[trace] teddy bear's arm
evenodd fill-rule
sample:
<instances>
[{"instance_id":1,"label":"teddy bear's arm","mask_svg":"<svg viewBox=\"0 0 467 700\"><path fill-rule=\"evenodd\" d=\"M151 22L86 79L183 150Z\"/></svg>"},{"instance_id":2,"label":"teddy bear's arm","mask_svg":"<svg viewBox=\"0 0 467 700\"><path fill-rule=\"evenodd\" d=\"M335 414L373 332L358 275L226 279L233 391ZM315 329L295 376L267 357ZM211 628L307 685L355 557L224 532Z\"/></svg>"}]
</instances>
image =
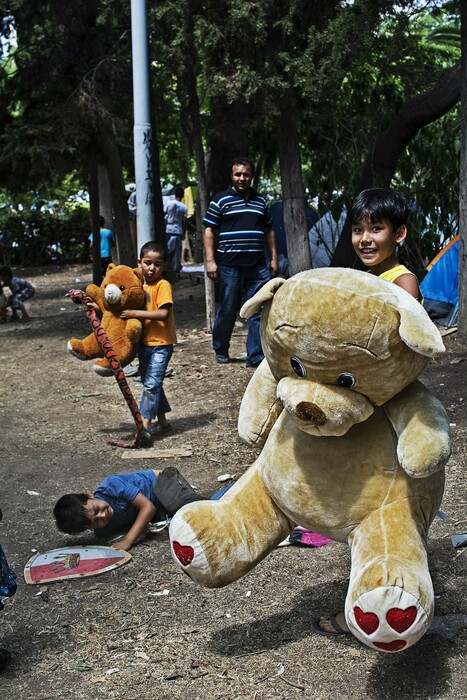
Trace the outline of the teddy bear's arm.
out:
<instances>
[{"instance_id":1,"label":"teddy bear's arm","mask_svg":"<svg viewBox=\"0 0 467 700\"><path fill-rule=\"evenodd\" d=\"M449 420L445 410L441 404L431 392L419 382L415 381L409 385L400 393L386 403L383 407L398 437L397 455L400 465L409 476L417 478L427 477L441 469L448 460L450 453L450 439Z\"/></svg>"},{"instance_id":2,"label":"teddy bear's arm","mask_svg":"<svg viewBox=\"0 0 467 700\"><path fill-rule=\"evenodd\" d=\"M247 387L241 402L238 421L238 428L239 436L249 445L257 447L264 444L273 426L283 409L282 403L277 398L277 382L272 374L266 359L264 359L253 375Z\"/></svg>"}]
</instances>

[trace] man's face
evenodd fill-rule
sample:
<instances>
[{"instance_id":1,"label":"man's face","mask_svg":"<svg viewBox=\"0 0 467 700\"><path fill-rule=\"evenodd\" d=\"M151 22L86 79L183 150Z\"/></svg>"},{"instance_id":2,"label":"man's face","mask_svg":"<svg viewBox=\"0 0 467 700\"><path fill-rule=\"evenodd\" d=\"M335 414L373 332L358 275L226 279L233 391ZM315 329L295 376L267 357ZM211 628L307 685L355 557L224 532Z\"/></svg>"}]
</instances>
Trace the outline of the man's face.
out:
<instances>
[{"instance_id":1,"label":"man's face","mask_svg":"<svg viewBox=\"0 0 467 700\"><path fill-rule=\"evenodd\" d=\"M249 192L253 175L252 171L250 166L241 164L235 164L232 168L231 175L232 184L237 193L242 196L247 196Z\"/></svg>"}]
</instances>

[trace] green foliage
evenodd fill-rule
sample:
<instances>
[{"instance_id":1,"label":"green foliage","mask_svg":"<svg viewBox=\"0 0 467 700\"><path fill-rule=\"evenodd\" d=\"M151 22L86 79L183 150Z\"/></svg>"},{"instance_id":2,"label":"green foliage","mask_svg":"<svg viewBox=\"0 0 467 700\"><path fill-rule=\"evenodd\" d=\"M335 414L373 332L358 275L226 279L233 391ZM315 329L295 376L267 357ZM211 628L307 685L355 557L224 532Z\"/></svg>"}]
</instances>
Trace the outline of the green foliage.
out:
<instances>
[{"instance_id":1,"label":"green foliage","mask_svg":"<svg viewBox=\"0 0 467 700\"><path fill-rule=\"evenodd\" d=\"M72 200L62 203L46 201L37 195L21 197L21 201L7 200L0 208L0 256L2 263L17 266L36 266L56 262L68 263L85 262L89 257L89 246L88 239L90 228L89 206ZM58 246L59 252L55 251Z\"/></svg>"}]
</instances>

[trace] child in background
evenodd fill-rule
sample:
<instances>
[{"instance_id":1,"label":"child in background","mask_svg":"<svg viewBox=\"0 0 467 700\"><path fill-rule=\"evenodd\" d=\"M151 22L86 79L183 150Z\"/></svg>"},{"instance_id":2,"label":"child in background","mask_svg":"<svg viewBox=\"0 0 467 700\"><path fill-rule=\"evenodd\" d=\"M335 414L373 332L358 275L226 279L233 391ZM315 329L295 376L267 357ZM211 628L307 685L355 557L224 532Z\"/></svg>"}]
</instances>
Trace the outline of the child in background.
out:
<instances>
[{"instance_id":1,"label":"child in background","mask_svg":"<svg viewBox=\"0 0 467 700\"><path fill-rule=\"evenodd\" d=\"M4 292L2 287L0 285L0 323L2 324L8 322L8 300L6 295Z\"/></svg>"},{"instance_id":2,"label":"child in background","mask_svg":"<svg viewBox=\"0 0 467 700\"><path fill-rule=\"evenodd\" d=\"M125 310L120 313L121 318L136 318L142 320L143 324L142 336L139 348L139 370L143 385L143 392L140 404L140 411L143 421L143 446L151 445L153 437L169 431L171 427L165 416L171 409L163 388L163 381L176 341L176 334L173 307L172 286L163 277L167 264L164 248L153 242L147 242L141 249L138 263L144 277L147 301L145 310Z\"/></svg>"},{"instance_id":3,"label":"child in background","mask_svg":"<svg viewBox=\"0 0 467 700\"><path fill-rule=\"evenodd\" d=\"M95 530L95 535L101 539L126 531L124 538L113 544L113 548L128 551L150 523L165 520L185 504L206 498L197 494L176 468L169 467L160 472L152 469L133 473L112 475L106 478L93 493L89 491L82 493L66 494L59 499L54 508L54 515L57 526L61 531L70 534L76 534L88 529ZM214 497L219 497L226 489L216 493Z\"/></svg>"},{"instance_id":4,"label":"child in background","mask_svg":"<svg viewBox=\"0 0 467 700\"><path fill-rule=\"evenodd\" d=\"M105 227L105 218L100 215L100 254L102 271L102 275L105 277L108 265L112 262L112 247L115 243L115 238L113 232L109 229ZM93 234L91 233L88 238L91 256L92 255L93 243Z\"/></svg>"},{"instance_id":5,"label":"child in background","mask_svg":"<svg viewBox=\"0 0 467 700\"><path fill-rule=\"evenodd\" d=\"M407 221L409 213L409 206L402 193L395 190L376 188L372 188L363 191L358 195L351 207L348 215L352 231L352 243L358 257L369 268L369 272L397 285L421 302L422 297L416 276L400 263L397 257L397 245L403 242L407 235Z\"/></svg>"},{"instance_id":6,"label":"child in background","mask_svg":"<svg viewBox=\"0 0 467 700\"><path fill-rule=\"evenodd\" d=\"M12 269L8 266L2 266L0 269L0 285L3 289L4 285L10 288L11 294L6 304L12 308L12 313L11 320L14 321L22 320L29 321L30 317L25 308L24 301L34 296L35 292L35 288L29 280L13 276ZM18 316L21 311L22 317Z\"/></svg>"}]
</instances>

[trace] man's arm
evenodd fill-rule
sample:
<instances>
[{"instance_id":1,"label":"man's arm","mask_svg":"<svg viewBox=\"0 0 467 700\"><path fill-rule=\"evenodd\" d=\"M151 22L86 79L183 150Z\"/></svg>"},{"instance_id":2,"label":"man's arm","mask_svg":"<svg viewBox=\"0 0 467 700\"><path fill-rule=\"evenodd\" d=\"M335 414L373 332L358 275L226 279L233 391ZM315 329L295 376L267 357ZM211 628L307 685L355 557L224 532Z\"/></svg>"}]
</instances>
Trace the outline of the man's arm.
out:
<instances>
[{"instance_id":1,"label":"man's arm","mask_svg":"<svg viewBox=\"0 0 467 700\"><path fill-rule=\"evenodd\" d=\"M217 229L207 226L204 231L203 240L205 255L206 273L209 278L214 281L218 281L218 267L215 258L215 245Z\"/></svg>"},{"instance_id":2,"label":"man's arm","mask_svg":"<svg viewBox=\"0 0 467 700\"><path fill-rule=\"evenodd\" d=\"M144 531L156 512L156 507L149 499L140 492L139 492L131 504L137 508L139 512L134 523L127 534L122 540L116 542L111 546L114 548L126 551L130 550L133 545L138 538Z\"/></svg>"},{"instance_id":3,"label":"man's arm","mask_svg":"<svg viewBox=\"0 0 467 700\"><path fill-rule=\"evenodd\" d=\"M269 265L270 271L273 277L277 275L278 269L278 263L274 229L271 227L265 230L265 242L271 258Z\"/></svg>"}]
</instances>

